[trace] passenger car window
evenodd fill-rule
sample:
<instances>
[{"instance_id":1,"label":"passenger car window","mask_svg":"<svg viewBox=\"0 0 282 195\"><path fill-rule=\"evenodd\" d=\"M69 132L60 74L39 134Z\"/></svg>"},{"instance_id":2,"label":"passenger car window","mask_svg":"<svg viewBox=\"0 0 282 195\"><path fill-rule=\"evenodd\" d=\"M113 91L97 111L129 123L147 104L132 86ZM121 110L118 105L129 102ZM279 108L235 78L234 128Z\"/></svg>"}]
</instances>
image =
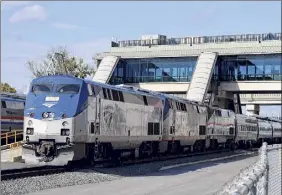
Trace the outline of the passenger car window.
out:
<instances>
[{"instance_id":1,"label":"passenger car window","mask_svg":"<svg viewBox=\"0 0 282 195\"><path fill-rule=\"evenodd\" d=\"M79 93L80 87L80 85L74 84L65 84L61 85L58 85L57 88L57 93L71 94L75 94Z\"/></svg>"}]
</instances>

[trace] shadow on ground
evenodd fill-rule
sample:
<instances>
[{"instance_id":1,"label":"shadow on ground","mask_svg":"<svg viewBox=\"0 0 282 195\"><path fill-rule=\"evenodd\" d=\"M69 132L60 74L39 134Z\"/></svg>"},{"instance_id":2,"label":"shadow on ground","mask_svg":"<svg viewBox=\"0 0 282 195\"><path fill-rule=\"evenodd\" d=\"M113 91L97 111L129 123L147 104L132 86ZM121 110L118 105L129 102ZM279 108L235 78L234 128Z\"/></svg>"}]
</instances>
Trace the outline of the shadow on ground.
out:
<instances>
[{"instance_id":1,"label":"shadow on ground","mask_svg":"<svg viewBox=\"0 0 282 195\"><path fill-rule=\"evenodd\" d=\"M150 176L161 176L159 175L166 176L177 175L189 172L198 171L201 169L227 163L243 160L254 156L257 156L257 153L254 153L250 154L233 157L231 157L228 159L218 160L210 162L206 162L183 166L169 169L165 170L160 170L162 167L167 166L175 165L184 163L188 163L195 162L203 160L207 160L209 158L202 158L197 160L197 159L192 157L186 159L186 162L175 163L169 164L167 162L165 166L163 162L143 163L145 164L130 165L121 167L109 168L98 168L88 169L76 170L79 172L98 172L106 174L110 174L115 176L128 177L145 176L143 175ZM217 157L212 157L215 158Z\"/></svg>"}]
</instances>

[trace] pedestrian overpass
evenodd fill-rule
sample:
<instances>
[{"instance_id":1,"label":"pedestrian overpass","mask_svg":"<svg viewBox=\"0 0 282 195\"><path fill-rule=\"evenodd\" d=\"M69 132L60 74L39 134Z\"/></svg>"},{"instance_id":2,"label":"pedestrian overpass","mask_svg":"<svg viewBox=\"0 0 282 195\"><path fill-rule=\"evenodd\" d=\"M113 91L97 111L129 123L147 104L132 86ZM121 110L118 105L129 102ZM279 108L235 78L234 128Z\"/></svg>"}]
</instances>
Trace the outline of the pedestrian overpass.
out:
<instances>
[{"instance_id":1,"label":"pedestrian overpass","mask_svg":"<svg viewBox=\"0 0 282 195\"><path fill-rule=\"evenodd\" d=\"M188 99L202 103L206 100L207 93L216 92L216 98L229 98L235 94L240 94L241 104L246 105L255 105L259 104L268 105L281 105L281 80L282 76L281 63L281 33L267 33L265 34L236 35L205 37L189 37L178 39L173 38L167 39L164 35L148 36L142 36L141 40L133 41L124 41L112 42L112 46L109 52L105 52L97 55L96 59L98 68L93 80L100 82L114 84L124 84L149 90L157 91L182 96ZM186 57L196 58L192 76L185 82L180 76L181 68L175 68L174 63L171 59L183 59ZM163 64L162 71L174 77L176 69L179 79L162 79L159 82L158 68L161 69L157 61L161 59L168 59L166 63L171 63L170 72L167 72L168 67ZM142 67L147 67L146 79ZM230 67L233 67L233 72L230 74ZM135 69L135 67L139 67L138 71L129 69ZM242 76L240 71L245 71L245 72ZM143 66L145 61L147 65ZM208 97L214 99L215 97Z\"/></svg>"}]
</instances>

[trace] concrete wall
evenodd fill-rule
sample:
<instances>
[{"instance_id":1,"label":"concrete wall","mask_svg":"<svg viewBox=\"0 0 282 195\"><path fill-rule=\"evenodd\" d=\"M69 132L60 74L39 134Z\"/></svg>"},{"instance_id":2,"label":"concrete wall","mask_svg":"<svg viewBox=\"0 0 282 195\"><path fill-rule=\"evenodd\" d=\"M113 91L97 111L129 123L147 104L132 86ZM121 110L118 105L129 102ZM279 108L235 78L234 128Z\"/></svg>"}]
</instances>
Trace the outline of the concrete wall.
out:
<instances>
[{"instance_id":1,"label":"concrete wall","mask_svg":"<svg viewBox=\"0 0 282 195\"><path fill-rule=\"evenodd\" d=\"M241 100L241 104L245 105L246 104L274 105L281 105L281 81L242 81L240 82L222 82L219 88L220 90L229 92L248 93L246 94L241 94L240 96ZM173 93L177 94L178 93L185 94L189 86L189 83L150 83L128 84L125 85L131 85L135 87L161 92Z\"/></svg>"},{"instance_id":2,"label":"concrete wall","mask_svg":"<svg viewBox=\"0 0 282 195\"><path fill-rule=\"evenodd\" d=\"M272 92L277 93L281 92L281 81L240 81L236 82L221 82L220 85L220 89L225 91L236 92L244 93L251 92L261 92L259 93L268 92L266 93ZM184 92L186 93L189 86L189 82L182 82L184 83L179 82L175 83L176 82L164 82L160 83L145 83L131 84L127 84L125 85L130 85L141 88L155 91L164 92Z\"/></svg>"},{"instance_id":3,"label":"concrete wall","mask_svg":"<svg viewBox=\"0 0 282 195\"><path fill-rule=\"evenodd\" d=\"M164 57L177 57L194 56L198 56L202 52L218 52L219 55L233 55L256 54L266 54L281 53L281 41L277 40L273 40L271 41L264 41L260 43L258 42L241 42L219 43L215 43L195 44L191 46L187 44L181 45L154 45L150 47L146 46L122 47L112 47L109 52L102 53L97 55L95 59L101 59L108 55L112 55L119 56L122 58L141 58Z\"/></svg>"},{"instance_id":4,"label":"concrete wall","mask_svg":"<svg viewBox=\"0 0 282 195\"><path fill-rule=\"evenodd\" d=\"M19 147L11 148L12 149L2 150L1 153L1 162L13 162L18 161L17 159L22 156L22 148L20 145Z\"/></svg>"}]
</instances>

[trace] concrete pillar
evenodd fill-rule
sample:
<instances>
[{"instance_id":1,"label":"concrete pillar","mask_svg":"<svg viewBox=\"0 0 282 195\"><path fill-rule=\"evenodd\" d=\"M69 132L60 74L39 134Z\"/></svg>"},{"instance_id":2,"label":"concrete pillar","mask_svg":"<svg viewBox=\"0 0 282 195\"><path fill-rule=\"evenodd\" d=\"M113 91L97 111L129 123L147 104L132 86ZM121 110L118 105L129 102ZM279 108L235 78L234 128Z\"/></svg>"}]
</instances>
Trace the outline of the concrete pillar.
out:
<instances>
[{"instance_id":1,"label":"concrete pillar","mask_svg":"<svg viewBox=\"0 0 282 195\"><path fill-rule=\"evenodd\" d=\"M223 91L221 89L215 99L213 106L214 106L224 109L229 109L235 111L234 98L234 94L231 92Z\"/></svg>"},{"instance_id":2,"label":"concrete pillar","mask_svg":"<svg viewBox=\"0 0 282 195\"><path fill-rule=\"evenodd\" d=\"M259 115L260 108L258 104L247 104L246 107L246 114L254 114Z\"/></svg>"}]
</instances>

